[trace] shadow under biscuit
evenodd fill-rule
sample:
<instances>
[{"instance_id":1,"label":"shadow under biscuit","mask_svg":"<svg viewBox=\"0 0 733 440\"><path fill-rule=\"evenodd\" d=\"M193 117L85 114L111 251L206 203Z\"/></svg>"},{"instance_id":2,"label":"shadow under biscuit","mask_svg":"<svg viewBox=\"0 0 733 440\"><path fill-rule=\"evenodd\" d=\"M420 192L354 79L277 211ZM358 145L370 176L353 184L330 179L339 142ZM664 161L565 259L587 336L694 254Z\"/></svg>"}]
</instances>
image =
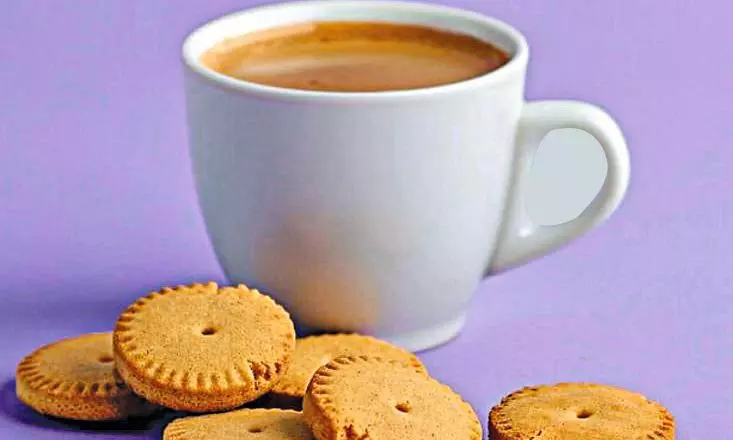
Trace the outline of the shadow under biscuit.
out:
<instances>
[{"instance_id":1,"label":"shadow under biscuit","mask_svg":"<svg viewBox=\"0 0 733 440\"><path fill-rule=\"evenodd\" d=\"M302 398L293 396L289 396L271 393L268 393L256 402L256 406L254 407L273 409L287 409L291 410L302 411Z\"/></svg>"},{"instance_id":2,"label":"shadow under biscuit","mask_svg":"<svg viewBox=\"0 0 733 440\"><path fill-rule=\"evenodd\" d=\"M149 416L131 419L126 421L101 422L97 421L93 422L69 420L44 415L37 412L20 401L16 395L15 380L11 378L4 381L0 387L0 416L10 420L15 423L53 431L103 432L134 436L141 438L159 439L163 429L171 420L177 417L176 413L161 410Z\"/></svg>"}]
</instances>

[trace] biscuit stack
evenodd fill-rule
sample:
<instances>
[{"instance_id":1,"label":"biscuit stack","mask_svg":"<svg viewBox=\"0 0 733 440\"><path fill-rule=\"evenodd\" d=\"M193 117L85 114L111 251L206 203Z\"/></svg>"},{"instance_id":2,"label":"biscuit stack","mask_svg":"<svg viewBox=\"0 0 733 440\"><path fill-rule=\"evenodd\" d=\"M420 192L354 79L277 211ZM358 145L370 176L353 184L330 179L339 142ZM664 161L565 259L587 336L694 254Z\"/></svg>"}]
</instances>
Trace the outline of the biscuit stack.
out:
<instances>
[{"instance_id":1,"label":"biscuit stack","mask_svg":"<svg viewBox=\"0 0 733 440\"><path fill-rule=\"evenodd\" d=\"M19 399L43 414L77 420L121 420L148 415L165 408L192 413L216 413L180 418L166 427L162 438L169 440L305 439L328 440L375 440L404 439L481 440L481 426L473 408L451 389L430 377L418 357L391 344L366 336L351 334L315 336L297 339L289 314L269 297L244 286L222 287L210 283L166 288L135 301L119 316L113 333L91 334L52 343L31 353L17 366L16 387ZM491 411L489 423L491 439L613 439L642 438L665 440L674 438L674 420L664 408L637 394L598 385L566 384L558 387L530 388L510 395ZM551 433L538 438L538 432ZM638 422L624 423L634 417Z\"/></svg>"}]
</instances>

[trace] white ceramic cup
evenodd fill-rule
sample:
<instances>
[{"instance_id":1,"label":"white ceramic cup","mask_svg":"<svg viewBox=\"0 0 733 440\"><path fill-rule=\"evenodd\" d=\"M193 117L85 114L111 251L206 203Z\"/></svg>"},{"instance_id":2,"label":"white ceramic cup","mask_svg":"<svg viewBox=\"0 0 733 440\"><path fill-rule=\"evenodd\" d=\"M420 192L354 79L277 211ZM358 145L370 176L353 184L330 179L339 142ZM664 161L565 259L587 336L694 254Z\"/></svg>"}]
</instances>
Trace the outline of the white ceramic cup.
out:
<instances>
[{"instance_id":1,"label":"white ceramic cup","mask_svg":"<svg viewBox=\"0 0 733 440\"><path fill-rule=\"evenodd\" d=\"M286 306L302 326L326 330L353 331L375 335L415 351L432 347L453 338L463 326L470 299L481 278L519 265L550 252L600 223L618 207L627 188L630 166L625 140L616 123L602 109L585 103L565 101L524 102L524 82L529 53L525 38L508 24L476 13L435 5L385 1L324 0L277 4L236 12L213 21L192 32L183 44L191 152L199 200L216 254L231 282L242 282L262 288ZM198 58L218 41L245 33L299 22L358 20L419 24L469 34L493 43L511 54L511 62L493 72L459 83L409 91L350 93L293 90L255 84L221 75L201 65ZM562 128L580 128L599 140L608 162L607 176L600 192L578 218L555 227L533 224L524 206L524 190L538 144L549 131Z\"/></svg>"}]
</instances>

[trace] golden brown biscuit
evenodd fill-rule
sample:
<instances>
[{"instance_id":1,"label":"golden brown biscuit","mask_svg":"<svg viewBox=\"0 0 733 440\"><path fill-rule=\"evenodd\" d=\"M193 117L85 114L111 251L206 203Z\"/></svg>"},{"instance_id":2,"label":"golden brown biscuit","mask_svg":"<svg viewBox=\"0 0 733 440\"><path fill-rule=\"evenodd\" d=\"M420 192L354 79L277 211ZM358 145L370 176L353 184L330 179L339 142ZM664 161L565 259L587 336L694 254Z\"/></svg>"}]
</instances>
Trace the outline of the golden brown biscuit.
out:
<instances>
[{"instance_id":1,"label":"golden brown biscuit","mask_svg":"<svg viewBox=\"0 0 733 440\"><path fill-rule=\"evenodd\" d=\"M632 439L655 440L673 440L675 436L675 422L668 410L640 394L614 387L588 383L561 383L555 385L524 388L510 394L491 410L489 418L489 431L491 440L628 440Z\"/></svg>"},{"instance_id":2,"label":"golden brown biscuit","mask_svg":"<svg viewBox=\"0 0 733 440\"><path fill-rule=\"evenodd\" d=\"M114 333L114 355L117 368L121 376L135 392L151 401L173 409L194 412L220 411L238 407L267 393L282 376L291 358L295 340L294 326L287 312L270 298L244 286L220 288L214 283L162 289L136 301L118 319Z\"/></svg>"},{"instance_id":3,"label":"golden brown biscuit","mask_svg":"<svg viewBox=\"0 0 733 440\"><path fill-rule=\"evenodd\" d=\"M300 412L290 410L270 409L243 409L230 412L178 419L167 426L163 435L163 440L286 440L314 440L311 431L305 423Z\"/></svg>"},{"instance_id":4,"label":"golden brown biscuit","mask_svg":"<svg viewBox=\"0 0 733 440\"><path fill-rule=\"evenodd\" d=\"M427 374L425 367L415 355L405 350L388 343L369 336L354 334L336 334L328 335L313 336L297 339L292 361L285 375L273 388L272 393L278 396L302 399L305 394L310 379L319 367L338 357L352 355L356 356L361 355L377 357L387 360L395 360L411 366L416 370Z\"/></svg>"},{"instance_id":5,"label":"golden brown biscuit","mask_svg":"<svg viewBox=\"0 0 733 440\"><path fill-rule=\"evenodd\" d=\"M20 400L40 413L63 418L88 421L121 420L131 417L147 415L156 410L155 406L134 395L115 373L112 354L112 333L88 334L55 342L38 349L23 359L17 367L16 380L16 393Z\"/></svg>"},{"instance_id":6,"label":"golden brown biscuit","mask_svg":"<svg viewBox=\"0 0 733 440\"><path fill-rule=\"evenodd\" d=\"M363 356L347 356L337 358L317 370L310 383L303 404L304 417L318 440L387 439L414 440L434 439L447 440L481 440L481 426L472 408L458 395L448 387L402 363Z\"/></svg>"}]
</instances>

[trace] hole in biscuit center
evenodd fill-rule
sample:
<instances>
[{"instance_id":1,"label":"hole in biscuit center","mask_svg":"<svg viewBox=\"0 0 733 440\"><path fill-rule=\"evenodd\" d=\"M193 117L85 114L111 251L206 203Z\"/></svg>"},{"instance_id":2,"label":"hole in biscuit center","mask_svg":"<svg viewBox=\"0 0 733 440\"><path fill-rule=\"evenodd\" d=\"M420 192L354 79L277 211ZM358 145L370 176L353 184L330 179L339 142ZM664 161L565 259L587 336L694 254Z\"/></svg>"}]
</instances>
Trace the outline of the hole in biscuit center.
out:
<instances>
[{"instance_id":1,"label":"hole in biscuit center","mask_svg":"<svg viewBox=\"0 0 733 440\"><path fill-rule=\"evenodd\" d=\"M397 410L403 413L408 413L411 411L411 407L409 403L405 402L400 402L402 403L398 403L395 407Z\"/></svg>"},{"instance_id":2,"label":"hole in biscuit center","mask_svg":"<svg viewBox=\"0 0 733 440\"><path fill-rule=\"evenodd\" d=\"M205 327L201 332L202 335L207 336L214 335L217 331L217 329L213 327Z\"/></svg>"},{"instance_id":3,"label":"hole in biscuit center","mask_svg":"<svg viewBox=\"0 0 733 440\"><path fill-rule=\"evenodd\" d=\"M592 416L593 414L593 412L589 410L585 409L581 409L583 410L579 410L576 415L578 419L586 419Z\"/></svg>"},{"instance_id":4,"label":"hole in biscuit center","mask_svg":"<svg viewBox=\"0 0 733 440\"><path fill-rule=\"evenodd\" d=\"M256 427L251 427L247 430L251 433L259 433L263 432L263 428L258 426L254 426Z\"/></svg>"},{"instance_id":5,"label":"hole in biscuit center","mask_svg":"<svg viewBox=\"0 0 733 440\"><path fill-rule=\"evenodd\" d=\"M101 355L98 359L99 362L102 363L109 363L113 362L113 357L109 355L105 354L106 355Z\"/></svg>"}]
</instances>

